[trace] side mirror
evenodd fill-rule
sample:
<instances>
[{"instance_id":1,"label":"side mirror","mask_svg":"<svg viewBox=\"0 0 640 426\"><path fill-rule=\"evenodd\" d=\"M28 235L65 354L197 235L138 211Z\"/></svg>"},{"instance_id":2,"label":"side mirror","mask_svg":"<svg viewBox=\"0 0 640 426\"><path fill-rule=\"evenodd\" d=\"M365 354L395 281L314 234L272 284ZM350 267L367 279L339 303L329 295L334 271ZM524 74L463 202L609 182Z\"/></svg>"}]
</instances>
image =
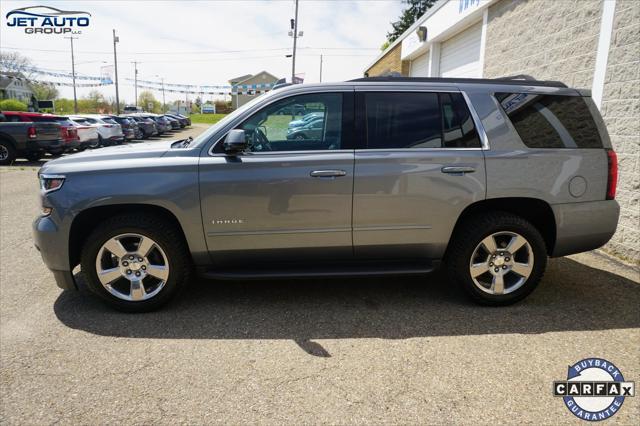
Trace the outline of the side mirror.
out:
<instances>
[{"instance_id":1,"label":"side mirror","mask_svg":"<svg viewBox=\"0 0 640 426\"><path fill-rule=\"evenodd\" d=\"M235 154L246 150L249 144L246 139L245 131L241 129L233 129L228 133L226 137L223 145L226 153Z\"/></svg>"}]
</instances>

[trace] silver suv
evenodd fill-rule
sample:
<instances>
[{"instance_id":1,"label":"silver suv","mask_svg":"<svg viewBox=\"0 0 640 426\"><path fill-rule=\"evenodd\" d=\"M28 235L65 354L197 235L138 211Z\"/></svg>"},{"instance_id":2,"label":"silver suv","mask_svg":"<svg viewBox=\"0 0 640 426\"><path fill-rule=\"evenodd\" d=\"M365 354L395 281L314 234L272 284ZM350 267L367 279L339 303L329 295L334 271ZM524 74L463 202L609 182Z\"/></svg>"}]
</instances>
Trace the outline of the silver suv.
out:
<instances>
[{"instance_id":1,"label":"silver suv","mask_svg":"<svg viewBox=\"0 0 640 426\"><path fill-rule=\"evenodd\" d=\"M614 199L618 167L604 123L588 92L553 82L512 80L370 78L335 84L295 85L276 89L244 105L195 139L92 150L45 163L40 171L43 214L34 223L35 242L61 289L75 289L73 270L79 263L87 286L98 296L116 308L127 311L147 311L161 306L187 285L192 269L211 278L253 278L423 274L444 262L452 281L462 286L475 301L501 306L515 302L531 293L542 277L548 256L555 257L594 249L606 243L615 232L620 208Z\"/></svg>"}]
</instances>

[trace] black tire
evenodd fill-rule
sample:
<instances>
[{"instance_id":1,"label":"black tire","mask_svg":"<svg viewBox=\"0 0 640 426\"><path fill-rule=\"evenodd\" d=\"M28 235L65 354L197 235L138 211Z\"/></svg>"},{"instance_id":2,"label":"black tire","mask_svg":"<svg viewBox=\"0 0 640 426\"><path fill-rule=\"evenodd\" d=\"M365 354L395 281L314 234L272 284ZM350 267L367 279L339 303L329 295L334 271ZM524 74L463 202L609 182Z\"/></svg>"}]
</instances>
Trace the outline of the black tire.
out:
<instances>
[{"instance_id":1,"label":"black tire","mask_svg":"<svg viewBox=\"0 0 640 426\"><path fill-rule=\"evenodd\" d=\"M40 160L42 158L42 154L41 152L33 151L32 152L28 152L25 156L26 159L32 162L36 162Z\"/></svg>"},{"instance_id":2,"label":"black tire","mask_svg":"<svg viewBox=\"0 0 640 426\"><path fill-rule=\"evenodd\" d=\"M512 304L525 298L537 287L545 271L547 259L546 244L539 231L530 223L521 217L505 212L496 211L480 214L468 219L457 228L452 238L445 261L450 279L465 290L468 295L476 302L484 305L499 306ZM533 254L533 267L528 277L522 285L514 291L501 294L491 294L480 289L471 277L470 266L476 247L487 237L498 232L510 232L518 234L525 238L529 245Z\"/></svg>"},{"instance_id":3,"label":"black tire","mask_svg":"<svg viewBox=\"0 0 640 426\"><path fill-rule=\"evenodd\" d=\"M81 256L81 268L89 289L110 306L118 310L126 312L146 312L158 309L177 295L188 283L191 270L191 263L188 249L181 231L174 225L161 217L147 214L123 214L109 219L103 222L89 235L84 244ZM118 298L106 290L98 278L96 270L96 259L103 244L111 238L125 233L132 233L139 234L152 239L160 246L166 255L169 268L169 275L165 285L158 294L146 300L138 301L129 301Z\"/></svg>"},{"instance_id":4,"label":"black tire","mask_svg":"<svg viewBox=\"0 0 640 426\"><path fill-rule=\"evenodd\" d=\"M7 165L11 164L15 161L16 157L16 151L13 145L9 142L5 140L0 139L0 154L2 154L2 158L0 158L0 165Z\"/></svg>"},{"instance_id":5,"label":"black tire","mask_svg":"<svg viewBox=\"0 0 640 426\"><path fill-rule=\"evenodd\" d=\"M96 148L108 146L106 144L105 146L104 140L100 134L98 137L98 146L97 144Z\"/></svg>"}]
</instances>

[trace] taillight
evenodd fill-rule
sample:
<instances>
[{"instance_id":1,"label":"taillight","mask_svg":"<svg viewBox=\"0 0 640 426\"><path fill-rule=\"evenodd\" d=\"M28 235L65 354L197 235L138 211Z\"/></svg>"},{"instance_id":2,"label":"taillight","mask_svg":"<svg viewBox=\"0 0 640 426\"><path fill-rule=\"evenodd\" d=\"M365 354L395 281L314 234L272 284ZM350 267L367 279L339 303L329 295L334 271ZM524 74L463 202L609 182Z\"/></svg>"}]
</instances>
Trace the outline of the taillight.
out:
<instances>
[{"instance_id":1,"label":"taillight","mask_svg":"<svg viewBox=\"0 0 640 426\"><path fill-rule=\"evenodd\" d=\"M31 125L28 129L27 134L28 134L28 138L33 139L34 139L38 136L37 135L36 127L32 126Z\"/></svg>"},{"instance_id":2,"label":"taillight","mask_svg":"<svg viewBox=\"0 0 640 426\"><path fill-rule=\"evenodd\" d=\"M104 127L109 128L115 127L113 125L109 124L105 124Z\"/></svg>"},{"instance_id":3,"label":"taillight","mask_svg":"<svg viewBox=\"0 0 640 426\"><path fill-rule=\"evenodd\" d=\"M607 200L611 200L615 199L617 185L618 175L618 165L617 156L614 150L610 149L607 149L608 171L607 191L606 198Z\"/></svg>"},{"instance_id":4,"label":"taillight","mask_svg":"<svg viewBox=\"0 0 640 426\"><path fill-rule=\"evenodd\" d=\"M61 137L64 139L68 137L68 132L67 128L63 127L61 127Z\"/></svg>"}]
</instances>

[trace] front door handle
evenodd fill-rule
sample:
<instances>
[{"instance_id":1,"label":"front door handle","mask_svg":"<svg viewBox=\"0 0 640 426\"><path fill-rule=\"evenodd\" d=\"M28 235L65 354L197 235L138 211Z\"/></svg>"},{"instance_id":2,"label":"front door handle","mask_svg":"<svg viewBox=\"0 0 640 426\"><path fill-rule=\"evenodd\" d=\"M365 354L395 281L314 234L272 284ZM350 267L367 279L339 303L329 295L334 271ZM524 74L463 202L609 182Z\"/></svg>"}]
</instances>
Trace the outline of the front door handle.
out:
<instances>
[{"instance_id":1,"label":"front door handle","mask_svg":"<svg viewBox=\"0 0 640 426\"><path fill-rule=\"evenodd\" d=\"M327 178L332 178L346 176L347 172L343 170L315 170L310 172L310 176L312 177Z\"/></svg>"},{"instance_id":2,"label":"front door handle","mask_svg":"<svg viewBox=\"0 0 640 426\"><path fill-rule=\"evenodd\" d=\"M441 169L442 173L453 174L457 174L461 175L467 173L471 173L475 172L475 168L474 167L466 166L446 166Z\"/></svg>"}]
</instances>

